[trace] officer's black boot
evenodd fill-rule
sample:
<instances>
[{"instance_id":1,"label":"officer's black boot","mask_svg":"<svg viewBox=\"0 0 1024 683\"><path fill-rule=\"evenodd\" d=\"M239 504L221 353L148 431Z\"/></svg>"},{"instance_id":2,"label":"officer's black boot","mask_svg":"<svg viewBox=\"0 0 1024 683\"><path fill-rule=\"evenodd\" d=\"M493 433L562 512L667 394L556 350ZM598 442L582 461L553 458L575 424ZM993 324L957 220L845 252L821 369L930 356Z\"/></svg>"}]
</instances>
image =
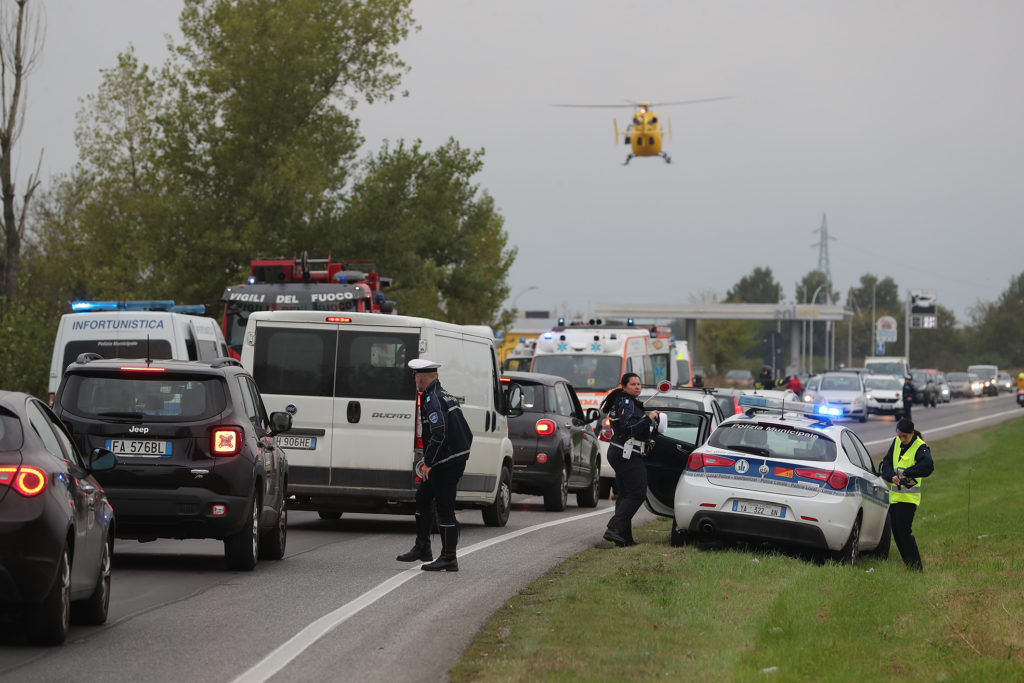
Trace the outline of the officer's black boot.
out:
<instances>
[{"instance_id":1,"label":"officer's black boot","mask_svg":"<svg viewBox=\"0 0 1024 683\"><path fill-rule=\"evenodd\" d=\"M411 550L396 557L397 561L408 562L420 561L427 562L433 560L430 537L431 525L432 520L429 515L424 515L418 512L415 515L417 534L415 544Z\"/></svg>"},{"instance_id":2,"label":"officer's black boot","mask_svg":"<svg viewBox=\"0 0 1024 683\"><path fill-rule=\"evenodd\" d=\"M421 566L421 570L432 571L448 571L455 572L459 570L456 554L456 550L459 534L459 527L457 525L440 525L440 532L442 543L442 551L440 557L435 561Z\"/></svg>"}]
</instances>

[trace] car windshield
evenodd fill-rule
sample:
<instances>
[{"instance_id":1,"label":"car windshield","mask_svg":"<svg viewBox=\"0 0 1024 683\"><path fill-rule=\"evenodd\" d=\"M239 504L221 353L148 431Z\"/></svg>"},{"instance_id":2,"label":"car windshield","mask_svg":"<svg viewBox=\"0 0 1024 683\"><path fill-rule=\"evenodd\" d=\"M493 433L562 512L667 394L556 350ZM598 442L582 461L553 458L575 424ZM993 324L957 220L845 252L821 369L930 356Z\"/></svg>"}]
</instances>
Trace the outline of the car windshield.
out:
<instances>
[{"instance_id":1,"label":"car windshield","mask_svg":"<svg viewBox=\"0 0 1024 683\"><path fill-rule=\"evenodd\" d=\"M865 380L865 387L868 389L883 390L893 390L898 391L902 389L903 384L904 383L894 378L879 378L867 377Z\"/></svg>"},{"instance_id":2,"label":"car windshield","mask_svg":"<svg viewBox=\"0 0 1024 683\"><path fill-rule=\"evenodd\" d=\"M153 377L138 377L125 374L106 375L73 373L67 376L67 384L61 396L61 407L74 414L85 417L174 422L184 420L201 420L213 417L224 411L226 404L224 381L217 377L207 376L202 377L161 374Z\"/></svg>"},{"instance_id":3,"label":"car windshield","mask_svg":"<svg viewBox=\"0 0 1024 683\"><path fill-rule=\"evenodd\" d=\"M722 424L711 434L707 444L716 447L765 457L818 462L833 462L836 458L836 446L834 442L823 435L812 431L772 424L738 422Z\"/></svg>"},{"instance_id":4,"label":"car windshield","mask_svg":"<svg viewBox=\"0 0 1024 683\"><path fill-rule=\"evenodd\" d=\"M991 379L995 377L997 373L997 368L994 366L970 366L967 372L976 374L979 378L986 379Z\"/></svg>"},{"instance_id":5,"label":"car windshield","mask_svg":"<svg viewBox=\"0 0 1024 683\"><path fill-rule=\"evenodd\" d=\"M822 378L820 390L825 391L829 390L846 391L861 391L860 380L856 374L845 374L827 375Z\"/></svg>"},{"instance_id":6,"label":"car windshield","mask_svg":"<svg viewBox=\"0 0 1024 683\"><path fill-rule=\"evenodd\" d=\"M552 354L535 356L532 368L532 372L554 375L567 379L578 392L587 392L608 391L618 386L621 379L621 370L622 358L608 355L580 354Z\"/></svg>"},{"instance_id":7,"label":"car windshield","mask_svg":"<svg viewBox=\"0 0 1024 683\"><path fill-rule=\"evenodd\" d=\"M925 384L929 382L934 382L935 380L934 376L930 373L924 372L915 372L917 371L911 373L912 379L913 382L919 384Z\"/></svg>"},{"instance_id":8,"label":"car windshield","mask_svg":"<svg viewBox=\"0 0 1024 683\"><path fill-rule=\"evenodd\" d=\"M962 373L957 372L953 373L949 373L947 376L948 381L955 382L960 382L969 381L969 375L966 373Z\"/></svg>"},{"instance_id":9,"label":"car windshield","mask_svg":"<svg viewBox=\"0 0 1024 683\"><path fill-rule=\"evenodd\" d=\"M4 409L0 408L0 451L11 451L19 449L22 444L23 436L20 422L15 414Z\"/></svg>"}]
</instances>

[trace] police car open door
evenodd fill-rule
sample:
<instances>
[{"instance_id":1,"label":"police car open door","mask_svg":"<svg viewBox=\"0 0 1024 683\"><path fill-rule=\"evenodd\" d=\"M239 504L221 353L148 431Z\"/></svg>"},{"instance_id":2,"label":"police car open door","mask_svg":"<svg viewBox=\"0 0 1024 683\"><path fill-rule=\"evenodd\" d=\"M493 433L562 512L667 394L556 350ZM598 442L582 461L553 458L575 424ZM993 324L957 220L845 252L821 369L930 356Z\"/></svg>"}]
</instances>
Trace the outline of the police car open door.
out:
<instances>
[{"instance_id":1,"label":"police car open door","mask_svg":"<svg viewBox=\"0 0 1024 683\"><path fill-rule=\"evenodd\" d=\"M658 411L667 417L667 426L663 434L656 434L649 445L644 461L647 469L648 487L646 499L648 510L662 516L674 517L674 497L676 486L686 467L690 454L706 441L710 434L711 413L682 408L658 407Z\"/></svg>"}]
</instances>

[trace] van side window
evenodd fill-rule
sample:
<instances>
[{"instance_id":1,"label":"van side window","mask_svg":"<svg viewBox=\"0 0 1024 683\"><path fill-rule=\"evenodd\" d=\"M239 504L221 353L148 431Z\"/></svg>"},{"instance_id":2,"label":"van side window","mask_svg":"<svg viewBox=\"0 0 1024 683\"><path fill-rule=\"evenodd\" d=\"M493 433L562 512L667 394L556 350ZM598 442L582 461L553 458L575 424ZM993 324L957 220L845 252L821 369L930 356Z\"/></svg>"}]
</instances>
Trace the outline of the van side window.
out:
<instances>
[{"instance_id":1,"label":"van side window","mask_svg":"<svg viewBox=\"0 0 1024 683\"><path fill-rule=\"evenodd\" d=\"M185 344L188 360L198 360L199 358L197 351L196 343L194 338L192 335L191 330L187 330L185 334Z\"/></svg>"},{"instance_id":2,"label":"van side window","mask_svg":"<svg viewBox=\"0 0 1024 683\"><path fill-rule=\"evenodd\" d=\"M408 361L418 357L418 334L389 332L351 331L342 330L339 335L339 345L336 369L335 396L353 398L407 400L416 396L415 380L407 365Z\"/></svg>"},{"instance_id":3,"label":"van side window","mask_svg":"<svg viewBox=\"0 0 1024 683\"><path fill-rule=\"evenodd\" d=\"M669 379L668 375L669 365L669 358L668 354L658 354L650 356L652 375L650 384L658 384L660 381Z\"/></svg>"},{"instance_id":4,"label":"van side window","mask_svg":"<svg viewBox=\"0 0 1024 683\"><path fill-rule=\"evenodd\" d=\"M302 329L260 326L257 331L252 374L262 393L326 397L333 395L337 332L332 329Z\"/></svg>"}]
</instances>

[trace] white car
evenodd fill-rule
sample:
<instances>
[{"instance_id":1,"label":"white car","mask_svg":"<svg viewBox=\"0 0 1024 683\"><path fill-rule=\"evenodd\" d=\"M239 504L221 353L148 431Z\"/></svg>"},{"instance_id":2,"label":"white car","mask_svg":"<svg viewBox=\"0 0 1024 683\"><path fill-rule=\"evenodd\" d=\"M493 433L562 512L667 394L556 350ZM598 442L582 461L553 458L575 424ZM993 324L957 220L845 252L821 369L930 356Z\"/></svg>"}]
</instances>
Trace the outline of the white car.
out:
<instances>
[{"instance_id":1,"label":"white car","mask_svg":"<svg viewBox=\"0 0 1024 683\"><path fill-rule=\"evenodd\" d=\"M904 406L902 396L904 380L891 375L869 375L864 378L868 414L890 415L898 419L903 415Z\"/></svg>"},{"instance_id":2,"label":"white car","mask_svg":"<svg viewBox=\"0 0 1024 683\"><path fill-rule=\"evenodd\" d=\"M804 391L804 399L816 404L822 404L827 407L822 410L823 414L836 418L852 418L864 423L867 419L867 400L865 396L863 375L852 372L828 372L823 374L813 383L808 383L812 388Z\"/></svg>"},{"instance_id":3,"label":"white car","mask_svg":"<svg viewBox=\"0 0 1024 683\"><path fill-rule=\"evenodd\" d=\"M711 421L711 431L725 418L719 402L716 399L716 390L708 388L696 388L674 387L664 391L659 391L649 388L645 388L638 397L647 410L660 409L664 407L683 408L708 413Z\"/></svg>"},{"instance_id":4,"label":"white car","mask_svg":"<svg viewBox=\"0 0 1024 683\"><path fill-rule=\"evenodd\" d=\"M891 535L888 486L877 473L866 448L854 432L812 412L823 406L806 407L806 414L798 404L782 414L780 401L765 397L742 396L739 403L749 411L726 419L697 450L674 442L670 434L656 435L654 452L688 451L685 464L676 461L676 486L655 485L654 475L668 476L663 463L657 472L649 468L648 508L656 514L673 517L672 545L681 545L698 537L770 542L801 547L848 565L855 565L862 550L887 559Z\"/></svg>"}]
</instances>

